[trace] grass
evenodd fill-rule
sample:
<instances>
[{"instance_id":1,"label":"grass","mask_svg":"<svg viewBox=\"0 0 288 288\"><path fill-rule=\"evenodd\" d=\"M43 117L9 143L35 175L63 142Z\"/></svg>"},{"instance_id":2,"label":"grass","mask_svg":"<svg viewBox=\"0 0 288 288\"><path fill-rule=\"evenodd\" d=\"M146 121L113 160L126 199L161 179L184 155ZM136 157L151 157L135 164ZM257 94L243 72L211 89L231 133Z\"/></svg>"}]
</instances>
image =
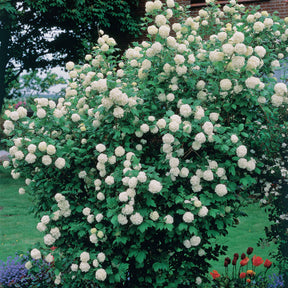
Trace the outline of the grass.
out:
<instances>
[{"instance_id":1,"label":"grass","mask_svg":"<svg viewBox=\"0 0 288 288\"><path fill-rule=\"evenodd\" d=\"M9 174L0 168L0 221L0 260L5 260L9 256L15 255L15 251L27 251L35 243L42 240L41 234L36 230L37 221L28 213L28 209L31 205L29 198L26 194L20 196L18 192L19 187L23 184L23 180L13 180ZM212 266L211 271L215 268L220 274L224 274L224 268L223 263L226 256L233 258L234 253L244 254L249 246L254 248L253 255L261 256L264 260L268 258L273 261L270 256L269 253L277 250L277 245L272 243L264 243L264 245L257 247L258 238L265 238L264 227L270 225L267 216L264 210L260 208L258 204L255 203L242 210L248 214L248 217L241 217L239 225L235 228L229 228L229 235L226 237L220 237L216 240L218 244L228 245L227 255L219 257L219 261L211 261ZM270 269L269 273L278 272L274 269Z\"/></svg>"},{"instance_id":2,"label":"grass","mask_svg":"<svg viewBox=\"0 0 288 288\"><path fill-rule=\"evenodd\" d=\"M26 252L35 243L42 240L42 237L36 228L37 222L32 215L28 213L29 207L32 205L27 194L19 195L18 190L23 184L23 180L13 180L10 175L1 168L0 169L0 260L6 260L8 256L13 256L18 251Z\"/></svg>"},{"instance_id":3,"label":"grass","mask_svg":"<svg viewBox=\"0 0 288 288\"><path fill-rule=\"evenodd\" d=\"M218 244L227 245L228 249L226 255L222 255L219 259L219 261L211 261L212 266L211 271L214 269L218 271L221 275L224 274L225 269L223 264L225 257L230 257L232 262L234 253L238 253L240 257L242 253L246 253L247 247L253 247L254 250L251 256L256 255L261 257L265 260L266 259L273 260L269 254L277 251L277 244L273 243L267 243L263 241L259 247L257 247L257 243L260 238L265 238L264 227L270 224L268 217L264 210L260 208L258 203L253 203L243 209L243 211L247 213L249 217L243 217L239 218L240 222L234 229L233 227L229 228L229 233L227 237L220 237L216 240ZM278 273L277 272L276 268L271 268L268 274ZM259 270L260 271L264 270L262 266ZM249 270L251 267L249 265ZM238 268L239 261L237 266Z\"/></svg>"}]
</instances>

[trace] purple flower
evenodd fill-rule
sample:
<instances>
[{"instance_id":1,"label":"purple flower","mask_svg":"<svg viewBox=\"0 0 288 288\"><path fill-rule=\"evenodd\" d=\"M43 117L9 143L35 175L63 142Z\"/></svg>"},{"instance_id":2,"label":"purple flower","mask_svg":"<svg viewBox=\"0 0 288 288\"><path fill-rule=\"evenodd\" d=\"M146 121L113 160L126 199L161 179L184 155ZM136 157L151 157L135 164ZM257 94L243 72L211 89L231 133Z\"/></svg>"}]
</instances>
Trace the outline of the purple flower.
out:
<instances>
[{"instance_id":1,"label":"purple flower","mask_svg":"<svg viewBox=\"0 0 288 288\"><path fill-rule=\"evenodd\" d=\"M13 258L9 255L6 262L2 261L0 261L0 284L5 287L7 287L5 286L11 287L16 284L19 283L25 284L25 280L24 283L22 282L27 276L27 269L26 269L22 259L18 256L17 256ZM21 287L26 287L23 285L21 285Z\"/></svg>"}]
</instances>

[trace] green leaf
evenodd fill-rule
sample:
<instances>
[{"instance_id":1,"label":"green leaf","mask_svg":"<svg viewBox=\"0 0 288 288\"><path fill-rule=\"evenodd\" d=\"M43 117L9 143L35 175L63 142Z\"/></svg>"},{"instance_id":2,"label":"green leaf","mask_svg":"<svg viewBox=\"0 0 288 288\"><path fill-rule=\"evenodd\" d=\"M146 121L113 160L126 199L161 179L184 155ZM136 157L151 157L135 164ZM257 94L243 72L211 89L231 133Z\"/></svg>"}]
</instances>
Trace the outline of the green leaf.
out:
<instances>
[{"instance_id":1,"label":"green leaf","mask_svg":"<svg viewBox=\"0 0 288 288\"><path fill-rule=\"evenodd\" d=\"M135 258L138 263L143 263L143 262L146 257L147 251L142 251L138 252L138 253Z\"/></svg>"}]
</instances>

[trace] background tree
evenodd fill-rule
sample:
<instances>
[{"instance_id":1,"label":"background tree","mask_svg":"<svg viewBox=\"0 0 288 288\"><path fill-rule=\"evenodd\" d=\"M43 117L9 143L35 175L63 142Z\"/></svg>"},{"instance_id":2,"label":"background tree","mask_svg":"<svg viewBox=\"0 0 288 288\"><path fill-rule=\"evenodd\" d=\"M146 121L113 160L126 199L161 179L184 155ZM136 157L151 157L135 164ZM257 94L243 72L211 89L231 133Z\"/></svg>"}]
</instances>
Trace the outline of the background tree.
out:
<instances>
[{"instance_id":1,"label":"background tree","mask_svg":"<svg viewBox=\"0 0 288 288\"><path fill-rule=\"evenodd\" d=\"M45 68L63 64L69 60L75 61L78 59L83 59L84 46L92 46L96 41L98 37L98 29L102 29L114 37L121 47L125 46L128 41L128 39L139 34L138 16L134 16L133 10L138 4L138 0L130 0L126 1L116 0L112 1L80 0L67 1L63 0L53 1L41 0L37 1L29 0L20 1L12 0L0 0L0 7L0 107L0 111L3 103L4 98L9 96L9 90L13 85L23 70Z\"/></svg>"}]
</instances>

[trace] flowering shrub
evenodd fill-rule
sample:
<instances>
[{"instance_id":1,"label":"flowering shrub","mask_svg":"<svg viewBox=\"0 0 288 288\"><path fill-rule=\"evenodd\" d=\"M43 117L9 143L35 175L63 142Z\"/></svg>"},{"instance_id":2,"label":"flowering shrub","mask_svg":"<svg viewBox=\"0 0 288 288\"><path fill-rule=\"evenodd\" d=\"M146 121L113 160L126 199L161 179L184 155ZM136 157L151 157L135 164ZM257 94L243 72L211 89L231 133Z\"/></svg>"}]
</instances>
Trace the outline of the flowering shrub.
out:
<instances>
[{"instance_id":1,"label":"flowering shrub","mask_svg":"<svg viewBox=\"0 0 288 288\"><path fill-rule=\"evenodd\" d=\"M288 30L286 22L263 11L246 11L244 6L232 1L221 10L210 0L207 8L200 10L198 16L193 18L173 0L163 3L158 0L146 2L148 40L129 48L119 62L114 56L115 40L102 33L94 50L84 58L86 62L83 66L68 62L66 66L71 78L65 96L56 102L41 98L35 99L33 118L26 118L26 108L20 107L15 111L5 110L4 132L11 138L7 141L13 161L2 164L10 169L13 178L25 177L27 186L21 189L21 194L27 191L33 197L35 215L40 219L37 228L43 234L44 246L57 246L53 252L42 249L30 251L32 259L43 259L52 254L56 285L67 287L191 287L206 281L205 275L209 268L209 260L217 258L223 247L213 243L213 237L227 234L227 227L234 224L234 219L240 214L241 198L253 193L254 185L266 175L260 174L264 164L262 156L270 157L276 153L283 140L281 132L286 130L281 114L288 102L286 85L275 80L273 72L287 55Z\"/></svg>"}]
</instances>

